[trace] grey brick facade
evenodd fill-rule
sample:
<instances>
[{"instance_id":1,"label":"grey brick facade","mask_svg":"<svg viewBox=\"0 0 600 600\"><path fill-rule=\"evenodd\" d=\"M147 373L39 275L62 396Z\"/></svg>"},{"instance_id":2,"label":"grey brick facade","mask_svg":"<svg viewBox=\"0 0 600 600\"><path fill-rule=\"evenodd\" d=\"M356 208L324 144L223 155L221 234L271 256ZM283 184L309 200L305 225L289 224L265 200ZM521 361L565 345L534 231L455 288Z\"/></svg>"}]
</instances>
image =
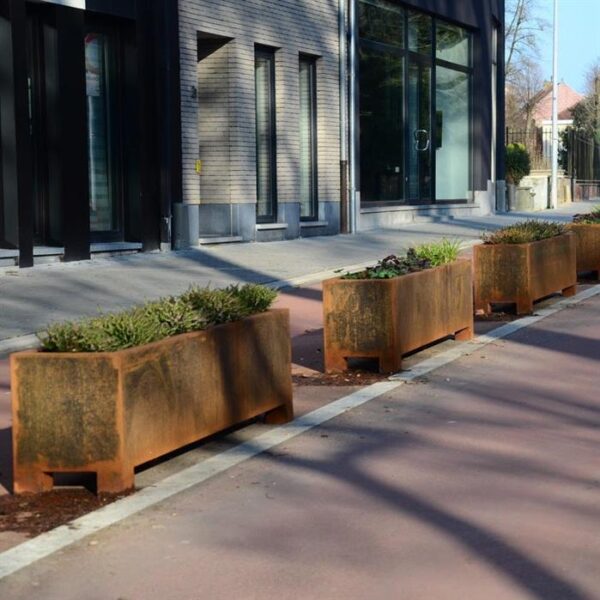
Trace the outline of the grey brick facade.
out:
<instances>
[{"instance_id":1,"label":"grey brick facade","mask_svg":"<svg viewBox=\"0 0 600 600\"><path fill-rule=\"evenodd\" d=\"M179 0L181 59L182 153L183 201L187 208L198 205L199 235L240 236L247 240L296 238L303 229L309 235L338 232L340 191L340 127L338 5L337 0ZM278 222L287 223L287 227L265 229L255 226L256 180L255 91L254 59L256 44L276 49L276 98ZM325 225L301 228L299 218L299 57L303 54L317 57L318 180L319 218ZM198 160L202 161L200 174L196 170Z\"/></svg>"}]
</instances>

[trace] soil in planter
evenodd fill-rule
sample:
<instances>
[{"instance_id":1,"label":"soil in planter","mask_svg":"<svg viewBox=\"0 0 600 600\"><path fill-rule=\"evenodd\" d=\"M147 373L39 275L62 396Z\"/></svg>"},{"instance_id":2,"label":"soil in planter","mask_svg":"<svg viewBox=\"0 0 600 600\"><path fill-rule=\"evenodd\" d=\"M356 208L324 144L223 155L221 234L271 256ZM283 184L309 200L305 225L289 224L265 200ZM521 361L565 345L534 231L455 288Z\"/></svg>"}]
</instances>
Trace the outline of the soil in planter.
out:
<instances>
[{"instance_id":1,"label":"soil in planter","mask_svg":"<svg viewBox=\"0 0 600 600\"><path fill-rule=\"evenodd\" d=\"M366 386L381 381L388 381L389 375L379 373L375 371L354 369L351 369L343 373L335 373L329 374L321 373L317 373L309 375L293 375L293 382L295 386Z\"/></svg>"},{"instance_id":2,"label":"soil in planter","mask_svg":"<svg viewBox=\"0 0 600 600\"><path fill-rule=\"evenodd\" d=\"M9 495L0 496L0 531L23 533L33 536L46 532L54 528L65 524L86 514L109 504L132 493L132 491L118 494L107 494L103 493L96 495L85 489L57 489L49 492L39 494Z\"/></svg>"}]
</instances>

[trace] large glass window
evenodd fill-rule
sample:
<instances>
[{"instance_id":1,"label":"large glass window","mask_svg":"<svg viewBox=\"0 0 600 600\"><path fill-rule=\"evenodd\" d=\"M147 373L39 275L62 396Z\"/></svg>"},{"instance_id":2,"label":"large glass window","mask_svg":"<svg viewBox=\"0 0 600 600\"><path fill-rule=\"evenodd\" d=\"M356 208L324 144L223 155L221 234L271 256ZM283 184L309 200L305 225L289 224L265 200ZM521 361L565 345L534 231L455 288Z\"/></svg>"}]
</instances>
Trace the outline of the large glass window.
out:
<instances>
[{"instance_id":1,"label":"large glass window","mask_svg":"<svg viewBox=\"0 0 600 600\"><path fill-rule=\"evenodd\" d=\"M404 143L403 98L404 82L403 57L373 48L364 47L360 49L361 67L360 105L361 195L364 201L400 201L404 196Z\"/></svg>"},{"instance_id":2,"label":"large glass window","mask_svg":"<svg viewBox=\"0 0 600 600\"><path fill-rule=\"evenodd\" d=\"M471 125L471 35L466 29L439 20L418 11L406 10L389 0L359 0L360 150L360 188L362 201L419 204L437 201L468 200L471 188Z\"/></svg>"},{"instance_id":3,"label":"large glass window","mask_svg":"<svg viewBox=\"0 0 600 600\"><path fill-rule=\"evenodd\" d=\"M466 67L470 66L470 41L471 37L468 31L463 28L446 23L438 21L436 28L436 58L442 60L458 64Z\"/></svg>"},{"instance_id":4,"label":"large glass window","mask_svg":"<svg viewBox=\"0 0 600 600\"><path fill-rule=\"evenodd\" d=\"M318 214L317 181L317 145L316 80L316 60L311 57L301 57L299 64L300 116L300 206L302 219L313 220L317 218Z\"/></svg>"},{"instance_id":5,"label":"large glass window","mask_svg":"<svg viewBox=\"0 0 600 600\"><path fill-rule=\"evenodd\" d=\"M436 70L436 119L437 123L436 146L436 199L467 200L470 186L470 170L469 75L463 72L438 66Z\"/></svg>"},{"instance_id":6,"label":"large glass window","mask_svg":"<svg viewBox=\"0 0 600 600\"><path fill-rule=\"evenodd\" d=\"M274 221L276 217L277 196L276 189L276 132L275 109L275 54L272 49L256 49L255 62L256 111L257 192L257 221L262 222Z\"/></svg>"},{"instance_id":7,"label":"large glass window","mask_svg":"<svg viewBox=\"0 0 600 600\"><path fill-rule=\"evenodd\" d=\"M394 3L387 0L361 0L358 7L359 15L359 34L362 39L402 47L404 44L404 10Z\"/></svg>"},{"instance_id":8,"label":"large glass window","mask_svg":"<svg viewBox=\"0 0 600 600\"><path fill-rule=\"evenodd\" d=\"M113 146L115 142L114 138L111 79L110 38L102 33L89 33L85 40L86 86L88 125L88 154L90 193L90 227L92 232L103 233L113 232L119 229L119 220Z\"/></svg>"},{"instance_id":9,"label":"large glass window","mask_svg":"<svg viewBox=\"0 0 600 600\"><path fill-rule=\"evenodd\" d=\"M432 44L432 18L419 12L409 11L408 16L408 31L409 49L415 52L427 55L431 54Z\"/></svg>"}]
</instances>

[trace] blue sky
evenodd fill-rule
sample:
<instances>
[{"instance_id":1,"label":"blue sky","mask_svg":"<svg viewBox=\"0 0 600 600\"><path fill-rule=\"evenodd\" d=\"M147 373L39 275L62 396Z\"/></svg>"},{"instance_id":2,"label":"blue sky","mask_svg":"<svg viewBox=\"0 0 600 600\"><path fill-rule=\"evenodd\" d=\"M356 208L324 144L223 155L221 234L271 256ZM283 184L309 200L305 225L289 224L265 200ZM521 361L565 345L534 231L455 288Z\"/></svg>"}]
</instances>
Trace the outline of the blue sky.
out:
<instances>
[{"instance_id":1,"label":"blue sky","mask_svg":"<svg viewBox=\"0 0 600 600\"><path fill-rule=\"evenodd\" d=\"M600 59L600 0L559 0L559 80L563 80L577 91L584 92L586 70L595 59ZM543 33L540 46L544 78L550 79L552 72L552 36L553 0L538 0L538 14L549 22L548 30Z\"/></svg>"}]
</instances>

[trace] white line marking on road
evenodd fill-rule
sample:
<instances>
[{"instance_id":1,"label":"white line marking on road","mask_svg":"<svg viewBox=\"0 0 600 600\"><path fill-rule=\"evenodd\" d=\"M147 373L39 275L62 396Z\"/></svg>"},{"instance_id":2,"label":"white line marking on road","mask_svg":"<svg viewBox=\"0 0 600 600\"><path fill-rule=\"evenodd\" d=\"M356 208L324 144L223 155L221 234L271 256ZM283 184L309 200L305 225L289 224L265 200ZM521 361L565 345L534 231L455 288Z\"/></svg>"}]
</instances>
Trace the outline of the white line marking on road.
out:
<instances>
[{"instance_id":1,"label":"white line marking on road","mask_svg":"<svg viewBox=\"0 0 600 600\"><path fill-rule=\"evenodd\" d=\"M550 308L539 310L536 315L515 321L416 365L410 370L391 377L390 381L378 382L324 406L289 423L278 427L190 467L134 494L21 544L0 554L0 580L66 547L197 485L239 464L309 431L314 428L397 388L403 384L433 371L500 339L504 338L568 307L600 294L600 284L575 296L558 302Z\"/></svg>"}]
</instances>

